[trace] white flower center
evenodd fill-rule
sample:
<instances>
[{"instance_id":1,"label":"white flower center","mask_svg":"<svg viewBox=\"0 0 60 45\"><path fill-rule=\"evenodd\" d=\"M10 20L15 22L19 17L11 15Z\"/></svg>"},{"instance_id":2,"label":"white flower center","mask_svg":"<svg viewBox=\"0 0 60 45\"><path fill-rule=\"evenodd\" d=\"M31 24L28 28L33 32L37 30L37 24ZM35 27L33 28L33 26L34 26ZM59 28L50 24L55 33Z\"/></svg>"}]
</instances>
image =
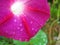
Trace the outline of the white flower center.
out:
<instances>
[{"instance_id":1,"label":"white flower center","mask_svg":"<svg viewBox=\"0 0 60 45\"><path fill-rule=\"evenodd\" d=\"M11 10L15 16L19 16L23 13L24 7L24 3L22 2L15 2L13 5L12 3Z\"/></svg>"}]
</instances>

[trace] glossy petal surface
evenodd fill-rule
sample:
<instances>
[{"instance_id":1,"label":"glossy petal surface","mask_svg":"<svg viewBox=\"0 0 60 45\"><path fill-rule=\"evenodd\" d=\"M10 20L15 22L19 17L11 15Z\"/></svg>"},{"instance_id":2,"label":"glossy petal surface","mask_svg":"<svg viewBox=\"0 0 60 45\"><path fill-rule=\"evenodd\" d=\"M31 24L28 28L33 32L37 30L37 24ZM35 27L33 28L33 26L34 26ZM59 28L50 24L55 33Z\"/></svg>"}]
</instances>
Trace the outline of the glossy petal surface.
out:
<instances>
[{"instance_id":1,"label":"glossy petal surface","mask_svg":"<svg viewBox=\"0 0 60 45\"><path fill-rule=\"evenodd\" d=\"M4 36L8 38L11 38L22 41L29 41L39 30L40 29L41 29L49 18L50 16L50 11L49 6L47 2L47 0L37 0L39 1L35 0L27 0L29 1L25 0L22 1L26 1L24 9L23 14L20 15L23 15L18 17L14 16L14 15L11 11L10 9L11 5L15 2L13 1L18 1L16 0L12 1L10 0L6 1L8 0L1 0L0 3L1 1L0 6L0 36Z\"/></svg>"}]
</instances>

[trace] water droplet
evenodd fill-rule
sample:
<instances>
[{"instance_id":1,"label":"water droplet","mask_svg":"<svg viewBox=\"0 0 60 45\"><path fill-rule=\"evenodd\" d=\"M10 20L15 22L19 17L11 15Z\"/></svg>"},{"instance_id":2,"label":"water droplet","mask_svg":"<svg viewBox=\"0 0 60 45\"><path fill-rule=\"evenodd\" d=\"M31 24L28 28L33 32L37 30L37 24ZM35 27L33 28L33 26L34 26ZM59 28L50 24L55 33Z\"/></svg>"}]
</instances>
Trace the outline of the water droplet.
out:
<instances>
[{"instance_id":1,"label":"water droplet","mask_svg":"<svg viewBox=\"0 0 60 45\"><path fill-rule=\"evenodd\" d=\"M18 20L14 19L14 23L15 22Z\"/></svg>"},{"instance_id":2,"label":"water droplet","mask_svg":"<svg viewBox=\"0 0 60 45\"><path fill-rule=\"evenodd\" d=\"M46 41L44 38L43 41Z\"/></svg>"},{"instance_id":3,"label":"water droplet","mask_svg":"<svg viewBox=\"0 0 60 45\"><path fill-rule=\"evenodd\" d=\"M20 27L17 27L17 29L20 29Z\"/></svg>"},{"instance_id":4,"label":"water droplet","mask_svg":"<svg viewBox=\"0 0 60 45\"><path fill-rule=\"evenodd\" d=\"M18 25L21 26L22 26L22 24Z\"/></svg>"},{"instance_id":5,"label":"water droplet","mask_svg":"<svg viewBox=\"0 0 60 45\"><path fill-rule=\"evenodd\" d=\"M38 44L41 45L41 43Z\"/></svg>"},{"instance_id":6,"label":"water droplet","mask_svg":"<svg viewBox=\"0 0 60 45\"><path fill-rule=\"evenodd\" d=\"M22 29L19 31L23 31L23 27Z\"/></svg>"},{"instance_id":7,"label":"water droplet","mask_svg":"<svg viewBox=\"0 0 60 45\"><path fill-rule=\"evenodd\" d=\"M34 28L31 29L34 30Z\"/></svg>"},{"instance_id":8,"label":"water droplet","mask_svg":"<svg viewBox=\"0 0 60 45\"><path fill-rule=\"evenodd\" d=\"M15 32L12 33L15 34Z\"/></svg>"},{"instance_id":9,"label":"water droplet","mask_svg":"<svg viewBox=\"0 0 60 45\"><path fill-rule=\"evenodd\" d=\"M30 23L32 24L34 22L31 21Z\"/></svg>"}]
</instances>

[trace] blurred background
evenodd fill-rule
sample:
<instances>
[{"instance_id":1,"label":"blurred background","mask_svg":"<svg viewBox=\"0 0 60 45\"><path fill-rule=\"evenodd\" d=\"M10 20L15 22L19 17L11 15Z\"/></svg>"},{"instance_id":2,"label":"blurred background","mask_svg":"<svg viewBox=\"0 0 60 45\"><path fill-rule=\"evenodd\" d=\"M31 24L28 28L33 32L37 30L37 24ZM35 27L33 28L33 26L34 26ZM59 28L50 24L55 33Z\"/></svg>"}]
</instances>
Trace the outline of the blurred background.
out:
<instances>
[{"instance_id":1,"label":"blurred background","mask_svg":"<svg viewBox=\"0 0 60 45\"><path fill-rule=\"evenodd\" d=\"M38 34L37 37L35 37L34 39L30 39L33 41L26 42L22 42L15 40L10 39L0 36L0 45L39 45L37 44L41 42L42 44L38 44L40 45L60 45L60 0L48 0L48 2L50 6L50 8L51 16L49 20L41 30L43 30L38 33L36 34ZM46 44L44 44L44 41L43 43L42 38L40 38L41 36L39 36L43 34L43 32L46 36L45 40L46 39L45 41L47 40L47 42L45 42ZM40 40L39 42L38 39L35 38L39 38L41 39Z\"/></svg>"}]
</instances>

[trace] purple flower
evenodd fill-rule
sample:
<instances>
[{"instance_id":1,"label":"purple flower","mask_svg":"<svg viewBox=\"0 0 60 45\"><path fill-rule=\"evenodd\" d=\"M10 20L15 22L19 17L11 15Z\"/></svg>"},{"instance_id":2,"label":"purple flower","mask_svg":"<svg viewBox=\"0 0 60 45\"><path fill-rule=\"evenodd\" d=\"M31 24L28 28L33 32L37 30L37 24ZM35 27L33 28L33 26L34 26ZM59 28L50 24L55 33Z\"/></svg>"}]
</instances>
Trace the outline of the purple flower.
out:
<instances>
[{"instance_id":1,"label":"purple flower","mask_svg":"<svg viewBox=\"0 0 60 45\"><path fill-rule=\"evenodd\" d=\"M39 31L39 29L41 29L44 25L46 23L46 21L48 21L49 17L50 17L50 8L49 6L47 0L31 0L31 1L30 0L28 1L27 0L23 0L23 1L26 1L26 3L24 3L25 7L24 7L24 10L22 14L20 14L21 16L18 17L14 16L14 14L11 12L10 8L12 4L15 2L15 0L14 1L11 1L9 0L7 1L7 0L2 0L0 1L0 36L3 36L8 38L13 38L13 39L20 40L20 41L29 41L32 37L35 36L36 33ZM16 1L17 1L17 0Z\"/></svg>"}]
</instances>

